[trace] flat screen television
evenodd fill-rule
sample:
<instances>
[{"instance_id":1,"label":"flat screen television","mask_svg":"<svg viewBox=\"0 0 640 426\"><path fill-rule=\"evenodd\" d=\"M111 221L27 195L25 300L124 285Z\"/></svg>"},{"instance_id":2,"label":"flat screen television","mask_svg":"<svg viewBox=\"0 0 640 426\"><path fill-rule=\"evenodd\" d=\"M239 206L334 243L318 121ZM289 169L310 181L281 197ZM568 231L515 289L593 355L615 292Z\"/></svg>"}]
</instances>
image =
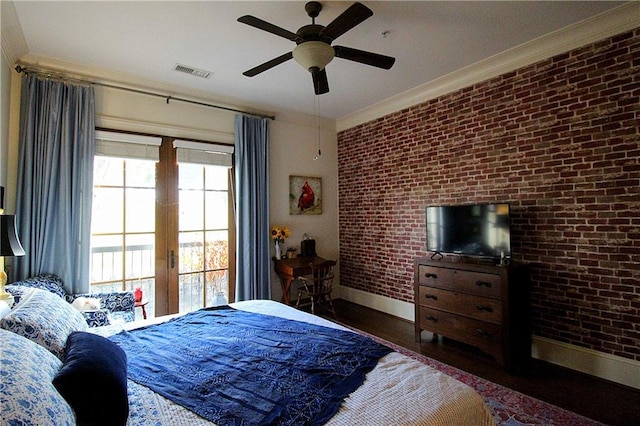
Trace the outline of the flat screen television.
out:
<instances>
[{"instance_id":1,"label":"flat screen television","mask_svg":"<svg viewBox=\"0 0 640 426\"><path fill-rule=\"evenodd\" d=\"M496 259L511 257L510 226L510 208L508 203L486 203L484 204L433 206L426 206L427 246L427 250L438 253L451 253L455 254Z\"/></svg>"}]
</instances>

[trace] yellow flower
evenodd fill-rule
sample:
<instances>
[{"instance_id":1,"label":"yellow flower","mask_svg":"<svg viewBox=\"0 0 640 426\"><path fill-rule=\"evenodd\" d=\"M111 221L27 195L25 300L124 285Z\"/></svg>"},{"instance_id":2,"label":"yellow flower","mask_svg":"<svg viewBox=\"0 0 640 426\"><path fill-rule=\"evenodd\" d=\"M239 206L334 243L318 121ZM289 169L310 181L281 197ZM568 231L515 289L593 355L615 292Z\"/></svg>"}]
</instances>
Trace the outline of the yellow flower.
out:
<instances>
[{"instance_id":1,"label":"yellow flower","mask_svg":"<svg viewBox=\"0 0 640 426\"><path fill-rule=\"evenodd\" d=\"M270 232L271 237L274 241L283 242L287 238L291 237L291 232L287 226L279 226L275 225L271 227Z\"/></svg>"},{"instance_id":2,"label":"yellow flower","mask_svg":"<svg viewBox=\"0 0 640 426\"><path fill-rule=\"evenodd\" d=\"M279 238L280 236L280 231L281 233L280 227L276 226L272 226L270 232L271 238L275 240Z\"/></svg>"}]
</instances>

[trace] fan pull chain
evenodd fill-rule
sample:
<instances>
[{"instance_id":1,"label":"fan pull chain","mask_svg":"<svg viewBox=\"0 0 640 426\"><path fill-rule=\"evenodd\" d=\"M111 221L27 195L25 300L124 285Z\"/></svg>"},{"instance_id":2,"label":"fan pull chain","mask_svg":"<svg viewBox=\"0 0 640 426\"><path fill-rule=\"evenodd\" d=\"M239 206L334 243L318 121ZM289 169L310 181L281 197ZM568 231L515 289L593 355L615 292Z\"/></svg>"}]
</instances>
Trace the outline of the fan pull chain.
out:
<instances>
[{"instance_id":1,"label":"fan pull chain","mask_svg":"<svg viewBox=\"0 0 640 426\"><path fill-rule=\"evenodd\" d=\"M320 130L319 107L319 95L315 95L314 98L314 110L316 122L317 138L318 147L318 151L317 155L314 156L313 160L318 160L321 155L321 151Z\"/></svg>"}]
</instances>

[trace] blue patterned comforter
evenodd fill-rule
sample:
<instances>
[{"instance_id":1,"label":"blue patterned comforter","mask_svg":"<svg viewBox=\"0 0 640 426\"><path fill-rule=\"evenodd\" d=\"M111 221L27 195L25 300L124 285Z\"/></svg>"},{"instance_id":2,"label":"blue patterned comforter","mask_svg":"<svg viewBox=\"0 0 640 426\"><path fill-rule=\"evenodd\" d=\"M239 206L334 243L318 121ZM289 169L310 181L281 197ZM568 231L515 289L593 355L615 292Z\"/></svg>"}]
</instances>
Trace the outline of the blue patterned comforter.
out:
<instances>
[{"instance_id":1,"label":"blue patterned comforter","mask_svg":"<svg viewBox=\"0 0 640 426\"><path fill-rule=\"evenodd\" d=\"M165 323L118 334L110 337L126 351L128 358L128 374L130 379L149 388L176 403L219 425L257 425L276 424L280 425L323 424L337 412L343 400L364 382L365 376L390 349L366 337L354 333L281 318L223 307L205 309L188 314Z\"/></svg>"}]
</instances>

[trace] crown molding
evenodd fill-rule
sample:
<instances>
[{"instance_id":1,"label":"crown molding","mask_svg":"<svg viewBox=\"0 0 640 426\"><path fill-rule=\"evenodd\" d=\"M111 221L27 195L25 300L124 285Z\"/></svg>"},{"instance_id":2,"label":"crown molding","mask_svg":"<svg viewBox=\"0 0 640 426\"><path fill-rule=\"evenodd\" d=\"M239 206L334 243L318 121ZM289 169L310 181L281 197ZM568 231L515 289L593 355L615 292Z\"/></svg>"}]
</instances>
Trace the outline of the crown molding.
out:
<instances>
[{"instance_id":1,"label":"crown molding","mask_svg":"<svg viewBox=\"0 0 640 426\"><path fill-rule=\"evenodd\" d=\"M15 64L21 56L25 55L28 51L28 47L19 22L13 1L7 1L3 0L0 2L1 30L1 35L2 53L7 61L10 65Z\"/></svg>"},{"instance_id":2,"label":"crown molding","mask_svg":"<svg viewBox=\"0 0 640 426\"><path fill-rule=\"evenodd\" d=\"M629 2L603 13L537 38L505 51L482 60L461 69L419 86L336 120L337 131L342 131L404 109L503 74L606 38L640 27L640 2Z\"/></svg>"}]
</instances>

